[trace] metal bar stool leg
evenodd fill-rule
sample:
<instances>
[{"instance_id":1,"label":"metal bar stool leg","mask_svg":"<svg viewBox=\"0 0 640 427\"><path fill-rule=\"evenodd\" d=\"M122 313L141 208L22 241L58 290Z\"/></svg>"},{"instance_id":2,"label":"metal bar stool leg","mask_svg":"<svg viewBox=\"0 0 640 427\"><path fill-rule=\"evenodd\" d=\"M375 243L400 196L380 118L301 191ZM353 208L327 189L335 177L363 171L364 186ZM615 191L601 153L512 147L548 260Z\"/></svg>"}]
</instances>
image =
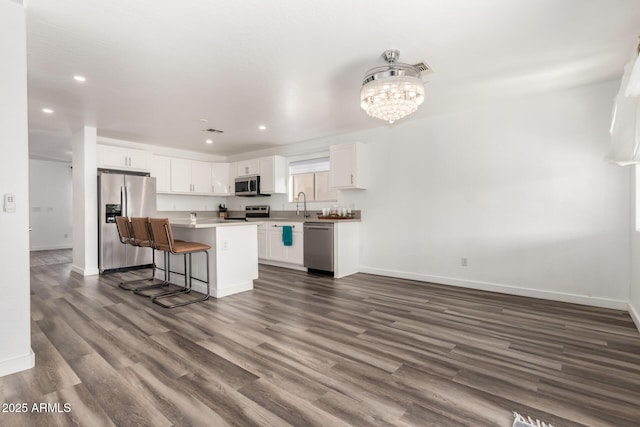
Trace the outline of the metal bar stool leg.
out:
<instances>
[{"instance_id":1,"label":"metal bar stool leg","mask_svg":"<svg viewBox=\"0 0 640 427\"><path fill-rule=\"evenodd\" d=\"M209 255L208 251L197 251L204 254L206 259L207 272L206 281L193 277L191 269L192 268L191 257L192 253L185 254L185 288L176 292L158 296L152 298L152 302L157 304L165 308L173 308L183 306L194 303L208 300L210 296L210 278ZM206 283L206 294L201 297L192 298L188 300L174 303L164 302L162 300L190 293L192 289L192 281L194 279L203 283ZM187 254L189 261L187 266Z\"/></svg>"},{"instance_id":2,"label":"metal bar stool leg","mask_svg":"<svg viewBox=\"0 0 640 427\"><path fill-rule=\"evenodd\" d=\"M136 293L144 290L160 288L168 285L167 281L156 282L155 275L156 268L155 255L156 246L150 230L150 219L147 217L130 217L131 231L131 243L136 246L143 248L148 248L152 250L152 278L139 280L136 282L152 282L149 284L145 284L138 286L129 286L128 288Z\"/></svg>"}]
</instances>

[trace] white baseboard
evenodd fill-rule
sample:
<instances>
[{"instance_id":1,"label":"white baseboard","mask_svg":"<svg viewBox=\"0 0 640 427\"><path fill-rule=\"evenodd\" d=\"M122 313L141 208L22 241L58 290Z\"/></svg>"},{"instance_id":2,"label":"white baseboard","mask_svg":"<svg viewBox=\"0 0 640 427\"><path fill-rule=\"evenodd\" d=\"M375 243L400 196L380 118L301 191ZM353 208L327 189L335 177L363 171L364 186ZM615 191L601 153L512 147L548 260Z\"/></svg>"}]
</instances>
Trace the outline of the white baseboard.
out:
<instances>
[{"instance_id":1,"label":"white baseboard","mask_svg":"<svg viewBox=\"0 0 640 427\"><path fill-rule=\"evenodd\" d=\"M221 289L212 290L211 295L216 298L220 298L231 295L252 290L253 288L253 280L249 280L251 281L241 283L228 287ZM206 288L202 291L206 290Z\"/></svg>"},{"instance_id":2,"label":"white baseboard","mask_svg":"<svg viewBox=\"0 0 640 427\"><path fill-rule=\"evenodd\" d=\"M72 249L72 247L68 244L60 244L58 245L52 245L32 246L30 247L30 251L36 251L53 250L68 249Z\"/></svg>"},{"instance_id":3,"label":"white baseboard","mask_svg":"<svg viewBox=\"0 0 640 427\"><path fill-rule=\"evenodd\" d=\"M213 282L210 287L210 296L216 298L220 298L242 292L248 291L253 289L253 280L243 282L221 289L217 289ZM206 284L200 282L196 280L192 280L192 289L197 292L204 294L206 294ZM170 277L170 282L179 286L184 286L184 277L173 273ZM157 269L155 277L160 280L164 280L164 272ZM214 281L214 275L210 278Z\"/></svg>"},{"instance_id":4,"label":"white baseboard","mask_svg":"<svg viewBox=\"0 0 640 427\"><path fill-rule=\"evenodd\" d=\"M211 287L210 292L210 296L216 298L220 298L242 292L248 291L253 289L253 281L248 281L250 282L246 282L223 288L225 289L216 289L215 287ZM192 284L192 289L197 292L204 294L206 294L206 284L199 283L194 281Z\"/></svg>"},{"instance_id":5,"label":"white baseboard","mask_svg":"<svg viewBox=\"0 0 640 427\"><path fill-rule=\"evenodd\" d=\"M6 360L0 361L0 377L12 374L18 372L33 368L35 365L35 355L31 349L28 354L27 354Z\"/></svg>"},{"instance_id":6,"label":"white baseboard","mask_svg":"<svg viewBox=\"0 0 640 427\"><path fill-rule=\"evenodd\" d=\"M640 314L636 309L631 302L628 305L628 311L638 330L640 333Z\"/></svg>"},{"instance_id":7,"label":"white baseboard","mask_svg":"<svg viewBox=\"0 0 640 427\"><path fill-rule=\"evenodd\" d=\"M541 290L528 288L524 288L508 285L438 276L427 275L393 270L382 269L364 266L360 266L360 272L384 276L427 282L461 287L507 294L565 302L607 308L622 310L626 311L629 307L629 302L626 300L620 300L582 295Z\"/></svg>"},{"instance_id":8,"label":"white baseboard","mask_svg":"<svg viewBox=\"0 0 640 427\"><path fill-rule=\"evenodd\" d=\"M99 275L99 269L95 268L96 269L85 269L72 264L71 267L71 271L80 275L85 276Z\"/></svg>"}]
</instances>

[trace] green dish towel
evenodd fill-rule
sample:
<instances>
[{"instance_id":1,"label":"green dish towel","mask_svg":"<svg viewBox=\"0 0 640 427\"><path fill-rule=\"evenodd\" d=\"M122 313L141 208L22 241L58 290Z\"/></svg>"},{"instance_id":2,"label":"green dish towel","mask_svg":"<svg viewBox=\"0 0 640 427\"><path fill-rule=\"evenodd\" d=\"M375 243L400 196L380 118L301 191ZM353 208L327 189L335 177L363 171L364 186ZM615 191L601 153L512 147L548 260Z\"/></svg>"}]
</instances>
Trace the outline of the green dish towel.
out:
<instances>
[{"instance_id":1,"label":"green dish towel","mask_svg":"<svg viewBox=\"0 0 640 427\"><path fill-rule=\"evenodd\" d=\"M293 240L292 230L292 226L282 226L282 241L285 247L286 246L292 246Z\"/></svg>"}]
</instances>

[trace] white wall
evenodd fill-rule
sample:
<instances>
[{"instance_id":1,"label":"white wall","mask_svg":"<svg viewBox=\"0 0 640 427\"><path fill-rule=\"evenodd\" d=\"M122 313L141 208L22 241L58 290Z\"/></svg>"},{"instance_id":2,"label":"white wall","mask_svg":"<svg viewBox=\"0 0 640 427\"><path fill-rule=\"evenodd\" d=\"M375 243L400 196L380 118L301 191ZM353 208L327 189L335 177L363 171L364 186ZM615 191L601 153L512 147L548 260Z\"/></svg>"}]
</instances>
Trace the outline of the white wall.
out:
<instances>
[{"instance_id":1,"label":"white wall","mask_svg":"<svg viewBox=\"0 0 640 427\"><path fill-rule=\"evenodd\" d=\"M73 262L70 270L85 276L98 274L98 236L97 213L97 179L96 156L97 132L96 128L86 126L72 134L73 170L72 176L73 186L73 222L74 226L73 243Z\"/></svg>"},{"instance_id":2,"label":"white wall","mask_svg":"<svg viewBox=\"0 0 640 427\"><path fill-rule=\"evenodd\" d=\"M624 308L628 295L629 271L629 171L605 163L612 100L617 88L617 81L588 87L520 100L475 111L440 117L362 136L372 144L375 169L382 171L384 167L397 172L390 179L386 173L375 174L369 191L360 195L360 203L367 216L364 232L362 265L374 269L401 272L428 280L500 290L496 286L507 286L517 293L535 295L542 291L550 297ZM384 225L397 207L416 210L424 215L424 223L417 227L413 224ZM399 187L411 188L422 181L423 189L416 196L412 190L398 191ZM468 258L468 267L461 267L460 257ZM394 247L407 248L402 251L386 251Z\"/></svg>"},{"instance_id":3,"label":"white wall","mask_svg":"<svg viewBox=\"0 0 640 427\"><path fill-rule=\"evenodd\" d=\"M71 163L29 159L29 189L30 223L32 230L30 234L30 247L31 251L68 248L72 248L72 172Z\"/></svg>"},{"instance_id":4,"label":"white wall","mask_svg":"<svg viewBox=\"0 0 640 427\"><path fill-rule=\"evenodd\" d=\"M612 102L620 82L613 81L576 89L531 97L463 112L420 120L309 142L311 149L319 152L331 144L352 140L367 142L371 151L373 176L367 191L341 192L338 203L363 210L361 268L366 272L626 309L629 296L630 267L629 210L629 170L605 163ZM282 196L264 200L277 210L285 201ZM297 154L303 151L304 144L284 149ZM420 219L406 222L409 211ZM468 258L468 267L461 266L461 257Z\"/></svg>"},{"instance_id":5,"label":"white wall","mask_svg":"<svg viewBox=\"0 0 640 427\"><path fill-rule=\"evenodd\" d=\"M0 56L4 65L0 67L0 138L0 195L10 193L15 195L16 213L0 212L0 235L2 239L0 246L0 269L2 276L0 283L0 376L30 368L34 365L34 356L30 346L30 283L29 260L29 217L27 91L26 42L25 13L22 5L13 1L0 0Z\"/></svg>"},{"instance_id":6,"label":"white wall","mask_svg":"<svg viewBox=\"0 0 640 427\"><path fill-rule=\"evenodd\" d=\"M640 330L640 230L640 211L637 206L640 201L638 194L640 190L640 165L634 167L630 166L625 167L633 171L633 176L630 195L631 203L631 216L632 220L630 225L631 247L631 280L629 294L629 312L639 330Z\"/></svg>"}]
</instances>

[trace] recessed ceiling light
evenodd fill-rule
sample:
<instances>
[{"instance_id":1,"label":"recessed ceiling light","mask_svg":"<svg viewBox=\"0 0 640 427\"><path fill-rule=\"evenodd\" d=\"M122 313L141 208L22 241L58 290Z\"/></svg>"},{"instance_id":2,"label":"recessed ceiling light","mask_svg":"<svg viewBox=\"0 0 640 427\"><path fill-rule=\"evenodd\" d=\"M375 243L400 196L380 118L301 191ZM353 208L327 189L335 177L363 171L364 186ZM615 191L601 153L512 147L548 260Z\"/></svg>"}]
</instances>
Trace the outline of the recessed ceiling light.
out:
<instances>
[{"instance_id":1,"label":"recessed ceiling light","mask_svg":"<svg viewBox=\"0 0 640 427\"><path fill-rule=\"evenodd\" d=\"M44 108L43 107L42 112L48 114L52 114L53 112L53 110L48 108Z\"/></svg>"},{"instance_id":2,"label":"recessed ceiling light","mask_svg":"<svg viewBox=\"0 0 640 427\"><path fill-rule=\"evenodd\" d=\"M213 140L209 139L208 138L205 142L208 144L213 144Z\"/></svg>"},{"instance_id":3,"label":"recessed ceiling light","mask_svg":"<svg viewBox=\"0 0 640 427\"><path fill-rule=\"evenodd\" d=\"M78 75L74 75L73 79L79 82L86 82L86 78L84 76Z\"/></svg>"},{"instance_id":4,"label":"recessed ceiling light","mask_svg":"<svg viewBox=\"0 0 640 427\"><path fill-rule=\"evenodd\" d=\"M206 122L204 123L208 122L208 119L204 118L200 118L199 121L202 122Z\"/></svg>"},{"instance_id":5,"label":"recessed ceiling light","mask_svg":"<svg viewBox=\"0 0 640 427\"><path fill-rule=\"evenodd\" d=\"M265 130L267 129L265 125L261 125L257 128L259 128L259 130Z\"/></svg>"}]
</instances>

